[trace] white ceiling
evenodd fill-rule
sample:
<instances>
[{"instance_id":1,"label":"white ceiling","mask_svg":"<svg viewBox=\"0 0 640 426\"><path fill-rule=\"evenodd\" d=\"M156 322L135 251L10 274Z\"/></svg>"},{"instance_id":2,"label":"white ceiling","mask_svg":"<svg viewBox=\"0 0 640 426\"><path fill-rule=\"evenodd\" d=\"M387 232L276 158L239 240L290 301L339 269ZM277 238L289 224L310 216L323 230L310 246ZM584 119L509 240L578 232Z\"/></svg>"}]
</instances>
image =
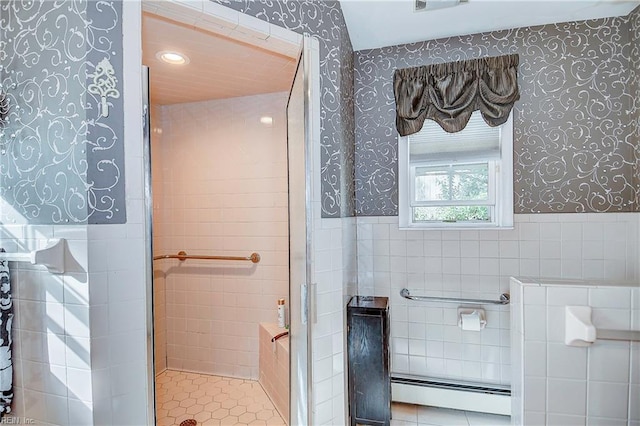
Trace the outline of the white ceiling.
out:
<instances>
[{"instance_id":1,"label":"white ceiling","mask_svg":"<svg viewBox=\"0 0 640 426\"><path fill-rule=\"evenodd\" d=\"M289 90L292 83L296 65L295 59L227 38L189 27L145 13L143 17L143 64L150 67L150 95L152 103L162 105L255 95ZM191 63L183 65L173 65L162 62L155 57L156 53L165 50L182 52L189 57Z\"/></svg>"},{"instance_id":2,"label":"white ceiling","mask_svg":"<svg viewBox=\"0 0 640 426\"><path fill-rule=\"evenodd\" d=\"M529 0L470 0L453 7L428 11L414 12L414 0L340 0L354 51L435 39L452 36L546 24L626 15L640 4L640 0L631 1L619 0L602 0L598 1L572 0L539 1Z\"/></svg>"}]
</instances>

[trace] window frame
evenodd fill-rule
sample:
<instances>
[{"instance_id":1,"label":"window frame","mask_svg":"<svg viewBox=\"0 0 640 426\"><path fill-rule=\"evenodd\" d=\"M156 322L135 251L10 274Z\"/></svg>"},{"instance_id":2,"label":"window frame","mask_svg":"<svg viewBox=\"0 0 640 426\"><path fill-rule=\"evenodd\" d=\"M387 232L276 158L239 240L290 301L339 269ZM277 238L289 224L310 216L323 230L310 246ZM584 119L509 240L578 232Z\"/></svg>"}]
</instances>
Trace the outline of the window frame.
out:
<instances>
[{"instance_id":1,"label":"window frame","mask_svg":"<svg viewBox=\"0 0 640 426\"><path fill-rule=\"evenodd\" d=\"M468 164L489 163L489 169L489 200L493 196L495 203L487 204L490 208L491 222L485 222L413 222L413 208L418 206L415 202L415 168L427 165L426 163L413 165L409 164L409 136L398 136L398 153L399 225L400 229L447 229L456 230L471 229L475 230L488 229L513 229L513 121L513 111L505 122L500 128L500 158L493 160L450 161L442 160L427 163L431 166L461 164ZM420 202L431 206L444 205L472 205L464 202L450 202Z\"/></svg>"}]
</instances>

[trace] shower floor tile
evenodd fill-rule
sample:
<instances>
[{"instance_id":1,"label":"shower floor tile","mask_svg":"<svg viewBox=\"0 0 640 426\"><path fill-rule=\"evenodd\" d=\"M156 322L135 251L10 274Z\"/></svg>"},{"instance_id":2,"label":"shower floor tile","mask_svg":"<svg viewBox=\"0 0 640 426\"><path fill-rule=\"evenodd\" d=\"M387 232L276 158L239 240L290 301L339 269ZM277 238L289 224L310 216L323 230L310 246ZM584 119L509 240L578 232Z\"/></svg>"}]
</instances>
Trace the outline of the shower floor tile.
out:
<instances>
[{"instance_id":1,"label":"shower floor tile","mask_svg":"<svg viewBox=\"0 0 640 426\"><path fill-rule=\"evenodd\" d=\"M157 426L175 426L188 419L195 419L198 426L219 425L284 425L284 422L259 383L255 381L169 370L165 371L156 376L156 410Z\"/></svg>"}]
</instances>

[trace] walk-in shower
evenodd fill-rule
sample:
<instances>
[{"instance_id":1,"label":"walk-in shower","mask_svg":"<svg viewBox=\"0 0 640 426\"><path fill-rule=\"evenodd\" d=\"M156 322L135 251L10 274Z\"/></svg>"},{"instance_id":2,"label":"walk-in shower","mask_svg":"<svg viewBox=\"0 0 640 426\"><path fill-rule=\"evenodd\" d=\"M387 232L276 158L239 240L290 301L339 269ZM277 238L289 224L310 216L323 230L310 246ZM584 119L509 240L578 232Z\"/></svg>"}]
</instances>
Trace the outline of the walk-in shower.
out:
<instances>
[{"instance_id":1,"label":"walk-in shower","mask_svg":"<svg viewBox=\"0 0 640 426\"><path fill-rule=\"evenodd\" d=\"M290 416L289 327L306 360L306 343L300 339L301 320L288 309L284 328L277 325L278 300L284 300L285 306L299 312L300 291L290 296L290 276L298 261L289 261L297 247L304 283L306 238L303 231L300 245L290 239L290 228L300 221L304 230L306 201L296 202L296 190L305 198L305 148L292 147L292 135L304 143L305 93L298 53L286 55L227 38L146 12L143 16L143 64L149 67L150 158L153 223L153 290L156 423L171 425L192 419L200 423L212 419L242 424L261 419L269 424L287 424ZM295 416L306 409L305 397L295 399L304 405L291 408ZM298 171L301 178L298 188L291 188L290 176ZM295 350L294 368L306 365ZM306 379L295 385L306 391Z\"/></svg>"}]
</instances>

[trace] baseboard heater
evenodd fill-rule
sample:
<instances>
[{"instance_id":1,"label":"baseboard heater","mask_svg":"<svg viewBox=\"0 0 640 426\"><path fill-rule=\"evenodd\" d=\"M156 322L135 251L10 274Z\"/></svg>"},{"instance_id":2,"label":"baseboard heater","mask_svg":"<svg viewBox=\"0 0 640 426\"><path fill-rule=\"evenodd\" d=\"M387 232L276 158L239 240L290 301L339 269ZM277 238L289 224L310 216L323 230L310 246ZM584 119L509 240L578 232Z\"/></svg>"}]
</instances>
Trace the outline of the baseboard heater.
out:
<instances>
[{"instance_id":1,"label":"baseboard heater","mask_svg":"<svg viewBox=\"0 0 640 426\"><path fill-rule=\"evenodd\" d=\"M393 401L413 404L480 412L504 415L511 415L511 392L509 387L472 383L456 382L437 379L394 374L391 378L392 396Z\"/></svg>"}]
</instances>

